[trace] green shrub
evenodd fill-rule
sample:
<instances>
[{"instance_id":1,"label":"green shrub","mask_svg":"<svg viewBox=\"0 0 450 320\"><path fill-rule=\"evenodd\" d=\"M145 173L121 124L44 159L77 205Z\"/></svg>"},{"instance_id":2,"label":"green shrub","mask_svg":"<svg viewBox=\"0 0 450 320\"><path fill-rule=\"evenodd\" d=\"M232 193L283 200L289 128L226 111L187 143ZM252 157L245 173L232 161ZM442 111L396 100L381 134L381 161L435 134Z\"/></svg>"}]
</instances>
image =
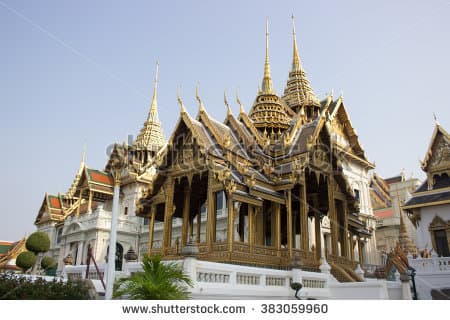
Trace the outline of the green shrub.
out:
<instances>
[{"instance_id":1,"label":"green shrub","mask_svg":"<svg viewBox=\"0 0 450 320\"><path fill-rule=\"evenodd\" d=\"M50 240L48 236L45 232L43 232L37 231L39 232L35 232L29 236L26 242L26 246L27 250L28 250L35 253L36 254L46 252L50 249Z\"/></svg>"},{"instance_id":2,"label":"green shrub","mask_svg":"<svg viewBox=\"0 0 450 320\"><path fill-rule=\"evenodd\" d=\"M55 267L56 266L56 262L55 261L52 257L48 256L44 256L41 261L41 265L42 269L47 270Z\"/></svg>"},{"instance_id":3,"label":"green shrub","mask_svg":"<svg viewBox=\"0 0 450 320\"><path fill-rule=\"evenodd\" d=\"M90 287L86 281L81 280L64 282L55 280L49 281L39 278L33 281L29 278L11 273L0 273L0 300L85 300L90 299L89 292Z\"/></svg>"},{"instance_id":4,"label":"green shrub","mask_svg":"<svg viewBox=\"0 0 450 320\"><path fill-rule=\"evenodd\" d=\"M24 271L22 272L26 272L29 269L35 264L36 260L36 256L33 252L27 251L26 251L19 254L16 259L16 265Z\"/></svg>"}]
</instances>

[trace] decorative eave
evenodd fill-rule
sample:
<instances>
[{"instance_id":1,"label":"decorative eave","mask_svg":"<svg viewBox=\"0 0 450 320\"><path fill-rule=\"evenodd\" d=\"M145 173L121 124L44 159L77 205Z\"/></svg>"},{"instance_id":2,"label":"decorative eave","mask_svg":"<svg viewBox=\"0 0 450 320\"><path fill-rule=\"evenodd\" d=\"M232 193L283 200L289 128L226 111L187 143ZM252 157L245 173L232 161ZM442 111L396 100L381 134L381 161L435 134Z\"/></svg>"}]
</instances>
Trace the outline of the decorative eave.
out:
<instances>
[{"instance_id":1,"label":"decorative eave","mask_svg":"<svg viewBox=\"0 0 450 320\"><path fill-rule=\"evenodd\" d=\"M446 132L444 128L437 123L436 122L435 127L428 147L423 161L421 163L421 167L424 172L428 172L429 161L430 161L433 154L432 150L437 139L438 135L442 135L444 139L448 142L450 142L450 135Z\"/></svg>"}]
</instances>

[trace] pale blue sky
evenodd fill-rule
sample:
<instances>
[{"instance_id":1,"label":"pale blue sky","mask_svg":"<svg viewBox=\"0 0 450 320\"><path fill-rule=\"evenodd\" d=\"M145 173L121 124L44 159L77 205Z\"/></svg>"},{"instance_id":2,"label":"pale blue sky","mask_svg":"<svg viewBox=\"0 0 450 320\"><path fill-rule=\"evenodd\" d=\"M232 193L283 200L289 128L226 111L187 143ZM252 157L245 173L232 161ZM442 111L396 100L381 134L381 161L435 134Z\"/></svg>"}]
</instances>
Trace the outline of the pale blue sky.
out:
<instances>
[{"instance_id":1,"label":"pale blue sky","mask_svg":"<svg viewBox=\"0 0 450 320\"><path fill-rule=\"evenodd\" d=\"M180 111L176 101L176 87L181 84L183 100L192 116L197 112L194 89L199 81L200 94L210 114L220 120L224 118L223 90L227 89L230 103L237 114L238 109L233 97L237 87L247 112L251 106L263 73L265 16L269 16L270 32L270 58L274 85L278 93L282 93L292 58L291 13L296 16L297 35L301 58L315 92L321 99L333 88L336 96L343 90L346 106L369 159L376 162L377 172L383 176L397 175L402 168L421 176L418 159L423 159L434 125L433 112L437 114L441 124L450 131L449 101L447 103L450 48L450 1L349 1L32 1L0 1L0 132L4 142L0 165L3 171L0 193L0 240L14 240L34 230L33 222L46 191L51 193L66 192L77 170L84 143L87 143L87 162L89 166L102 169L106 160L106 149L112 142L126 140L128 135L136 136L146 118L152 94L155 61L160 62L159 110L165 134L169 137Z\"/></svg>"}]
</instances>

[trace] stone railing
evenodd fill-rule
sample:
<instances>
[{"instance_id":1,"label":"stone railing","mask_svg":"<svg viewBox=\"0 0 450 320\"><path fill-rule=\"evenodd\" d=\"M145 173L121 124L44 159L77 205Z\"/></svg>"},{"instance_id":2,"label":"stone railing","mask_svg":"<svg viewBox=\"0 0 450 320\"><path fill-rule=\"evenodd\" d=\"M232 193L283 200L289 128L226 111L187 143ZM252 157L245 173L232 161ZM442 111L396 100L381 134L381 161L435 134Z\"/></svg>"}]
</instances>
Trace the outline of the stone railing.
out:
<instances>
[{"instance_id":1,"label":"stone railing","mask_svg":"<svg viewBox=\"0 0 450 320\"><path fill-rule=\"evenodd\" d=\"M409 258L409 265L415 269L417 273L423 272L426 273L428 272L433 273L446 272L450 272L450 257L442 257L422 258L420 257L416 259Z\"/></svg>"},{"instance_id":2,"label":"stone railing","mask_svg":"<svg viewBox=\"0 0 450 320\"><path fill-rule=\"evenodd\" d=\"M62 271L62 276L67 279L69 280L84 279L86 278L86 273L87 265L78 265L76 266L64 266L63 270ZM98 275L94 265L91 265L89 271L88 278L92 280L99 280L104 277L105 265L106 264L102 264L98 265L100 273L100 276Z\"/></svg>"}]
</instances>

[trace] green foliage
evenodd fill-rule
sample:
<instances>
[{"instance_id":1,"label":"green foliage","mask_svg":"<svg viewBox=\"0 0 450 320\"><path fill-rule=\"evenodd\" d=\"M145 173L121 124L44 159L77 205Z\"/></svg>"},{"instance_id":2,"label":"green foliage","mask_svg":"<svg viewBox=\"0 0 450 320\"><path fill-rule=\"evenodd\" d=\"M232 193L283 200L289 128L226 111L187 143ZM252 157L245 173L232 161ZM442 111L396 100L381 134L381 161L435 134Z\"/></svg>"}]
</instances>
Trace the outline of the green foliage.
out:
<instances>
[{"instance_id":1,"label":"green foliage","mask_svg":"<svg viewBox=\"0 0 450 320\"><path fill-rule=\"evenodd\" d=\"M29 269L35 264L36 260L36 255L32 252L28 251L24 251L17 256L16 261L16 265L24 271L22 272L26 272Z\"/></svg>"},{"instance_id":2,"label":"green foliage","mask_svg":"<svg viewBox=\"0 0 450 320\"><path fill-rule=\"evenodd\" d=\"M42 269L47 270L55 267L56 266L56 262L55 261L52 257L48 256L44 256L41 261L41 265Z\"/></svg>"},{"instance_id":3,"label":"green foliage","mask_svg":"<svg viewBox=\"0 0 450 320\"><path fill-rule=\"evenodd\" d=\"M85 300L89 299L89 285L84 281L70 281L64 282L55 280L49 281L39 278L33 281L31 278L18 275L11 273L0 273L0 300L81 300Z\"/></svg>"},{"instance_id":4,"label":"green foliage","mask_svg":"<svg viewBox=\"0 0 450 320\"><path fill-rule=\"evenodd\" d=\"M122 278L116 283L114 297L123 297L134 300L178 300L190 298L188 287L192 287L192 282L190 278L183 273L182 267L175 262L165 263L161 263L161 257L155 256L151 257L144 255L142 264L143 268L143 272L139 272L135 273L128 278Z\"/></svg>"},{"instance_id":5,"label":"green foliage","mask_svg":"<svg viewBox=\"0 0 450 320\"><path fill-rule=\"evenodd\" d=\"M26 246L27 250L28 250L35 253L36 254L46 252L50 249L50 240L47 234L44 232L37 231L37 232L32 233L28 238L26 242Z\"/></svg>"}]
</instances>

